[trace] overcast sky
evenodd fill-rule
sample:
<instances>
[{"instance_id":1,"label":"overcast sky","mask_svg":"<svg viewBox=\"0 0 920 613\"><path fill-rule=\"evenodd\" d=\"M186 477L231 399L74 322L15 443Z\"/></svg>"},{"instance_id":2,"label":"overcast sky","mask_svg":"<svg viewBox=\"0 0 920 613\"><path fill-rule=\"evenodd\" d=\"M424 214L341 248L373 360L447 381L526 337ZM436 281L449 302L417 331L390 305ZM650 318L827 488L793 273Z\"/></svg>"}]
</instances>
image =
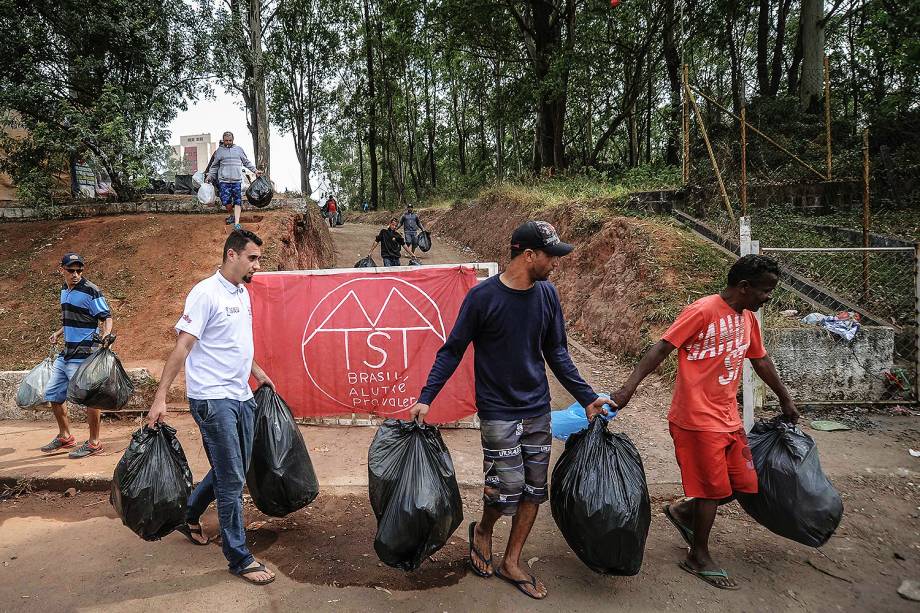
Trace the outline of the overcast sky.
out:
<instances>
[{"instance_id":1,"label":"overcast sky","mask_svg":"<svg viewBox=\"0 0 920 613\"><path fill-rule=\"evenodd\" d=\"M180 136L204 133L210 133L213 141L220 140L222 133L228 130L234 133L235 143L243 147L247 155L254 161L252 137L246 126L245 114L237 98L231 95L219 85L215 85L214 90L216 97L212 99L204 99L191 103L188 110L180 113L169 126L172 134L171 145L178 145ZM271 177L278 191L286 189L300 191L299 166L294 149L292 136L288 134L281 135L276 127L272 126L270 142L271 152ZM314 177L314 199L318 198L323 186L317 186L318 177Z\"/></svg>"}]
</instances>

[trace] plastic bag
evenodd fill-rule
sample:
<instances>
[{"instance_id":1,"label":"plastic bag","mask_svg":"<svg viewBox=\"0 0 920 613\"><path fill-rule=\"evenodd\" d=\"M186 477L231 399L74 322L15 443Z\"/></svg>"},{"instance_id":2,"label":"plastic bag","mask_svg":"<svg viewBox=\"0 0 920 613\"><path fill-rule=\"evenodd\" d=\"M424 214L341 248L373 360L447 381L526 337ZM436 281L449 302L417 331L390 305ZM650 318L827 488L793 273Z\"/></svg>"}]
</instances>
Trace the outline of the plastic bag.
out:
<instances>
[{"instance_id":1,"label":"plastic bag","mask_svg":"<svg viewBox=\"0 0 920 613\"><path fill-rule=\"evenodd\" d=\"M430 232L424 231L419 234L418 239L418 248L423 252L428 252L431 248L432 244L431 239Z\"/></svg>"},{"instance_id":2,"label":"plastic bag","mask_svg":"<svg viewBox=\"0 0 920 613\"><path fill-rule=\"evenodd\" d=\"M565 409L559 410L555 410L551 412L551 430L554 438L565 441L571 435L589 426L585 409L577 401ZM608 416L599 415L602 419L608 420L616 416L617 412L611 405L607 404ZM600 394L601 397L608 398L607 394Z\"/></svg>"},{"instance_id":3,"label":"plastic bag","mask_svg":"<svg viewBox=\"0 0 920 613\"><path fill-rule=\"evenodd\" d=\"M414 257L410 257L408 265L411 266L422 266L422 262L417 258Z\"/></svg>"},{"instance_id":4,"label":"plastic bag","mask_svg":"<svg viewBox=\"0 0 920 613\"><path fill-rule=\"evenodd\" d=\"M343 213L341 209L338 209L336 213L336 217L335 222L336 226L340 226L344 225L344 217Z\"/></svg>"},{"instance_id":5,"label":"plastic bag","mask_svg":"<svg viewBox=\"0 0 920 613\"><path fill-rule=\"evenodd\" d=\"M203 172L199 171L193 173L191 180L192 185L195 190L199 190L201 186L205 184L205 177Z\"/></svg>"},{"instance_id":6,"label":"plastic bag","mask_svg":"<svg viewBox=\"0 0 920 613\"><path fill-rule=\"evenodd\" d=\"M554 467L551 482L551 508L553 517L568 544L580 559L595 572L613 575L636 575L640 569L651 518L649 494L641 456L627 435L608 431L606 420L595 417L588 428L570 436L565 449Z\"/></svg>"},{"instance_id":7,"label":"plastic bag","mask_svg":"<svg viewBox=\"0 0 920 613\"><path fill-rule=\"evenodd\" d=\"M437 428L412 421L387 419L377 431L368 452L369 496L378 524L374 547L379 559L387 565L409 571L417 569L423 561L443 546L463 520L462 503L452 460Z\"/></svg>"},{"instance_id":8,"label":"plastic bag","mask_svg":"<svg viewBox=\"0 0 920 613\"><path fill-rule=\"evenodd\" d=\"M197 189L197 196L199 203L206 206L214 203L215 199L215 190L213 185L209 183L204 183Z\"/></svg>"},{"instance_id":9,"label":"plastic bag","mask_svg":"<svg viewBox=\"0 0 920 613\"><path fill-rule=\"evenodd\" d=\"M67 395L68 401L88 407L109 410L117 410L125 406L134 392L134 387L116 354L109 348L114 341L114 336L110 335L101 348L90 355L78 368L68 384Z\"/></svg>"},{"instance_id":10,"label":"plastic bag","mask_svg":"<svg viewBox=\"0 0 920 613\"><path fill-rule=\"evenodd\" d=\"M24 408L29 408L39 406L45 403L44 397L45 391L53 373L53 365L55 360L52 348L52 353L29 371L23 378L17 390L16 402L19 407Z\"/></svg>"},{"instance_id":11,"label":"plastic bag","mask_svg":"<svg viewBox=\"0 0 920 613\"><path fill-rule=\"evenodd\" d=\"M300 431L283 399L269 386L261 386L255 393L256 408L251 461L246 480L249 492L257 508L265 514L276 517L283 517L306 506L317 497L319 490L318 483L308 451Z\"/></svg>"},{"instance_id":12,"label":"plastic bag","mask_svg":"<svg viewBox=\"0 0 920 613\"><path fill-rule=\"evenodd\" d=\"M747 436L758 480L759 494L738 494L738 500L745 511L759 523L776 534L812 547L820 547L831 537L842 519L843 505L840 495L823 473L814 440L796 426L778 419L757 422Z\"/></svg>"},{"instance_id":13,"label":"plastic bag","mask_svg":"<svg viewBox=\"0 0 920 613\"><path fill-rule=\"evenodd\" d=\"M245 191L247 199L250 204L259 208L267 206L271 201L274 193L270 181L264 175L256 178Z\"/></svg>"},{"instance_id":14,"label":"plastic bag","mask_svg":"<svg viewBox=\"0 0 920 613\"><path fill-rule=\"evenodd\" d=\"M125 525L146 541L159 540L186 522L187 500L192 490L192 474L182 448L176 436L176 430L163 423L153 429L145 426L133 434L129 445L114 471L110 496L110 502Z\"/></svg>"},{"instance_id":15,"label":"plastic bag","mask_svg":"<svg viewBox=\"0 0 920 613\"><path fill-rule=\"evenodd\" d=\"M377 265L373 258L368 256L363 258L355 263L354 268L362 268L377 267Z\"/></svg>"}]
</instances>

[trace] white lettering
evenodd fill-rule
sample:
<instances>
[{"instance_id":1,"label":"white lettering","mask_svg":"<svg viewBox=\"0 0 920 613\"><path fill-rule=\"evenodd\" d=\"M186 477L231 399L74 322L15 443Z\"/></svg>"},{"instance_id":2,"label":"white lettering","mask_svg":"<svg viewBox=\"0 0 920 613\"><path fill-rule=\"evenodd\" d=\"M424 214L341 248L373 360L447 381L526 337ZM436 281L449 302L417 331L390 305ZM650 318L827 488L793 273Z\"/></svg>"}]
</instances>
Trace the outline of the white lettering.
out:
<instances>
[{"instance_id":1,"label":"white lettering","mask_svg":"<svg viewBox=\"0 0 920 613\"><path fill-rule=\"evenodd\" d=\"M372 339L376 336L380 335L385 337L388 341L392 338L388 333L380 331L376 331L368 334L366 342L369 348L379 353L382 357L380 361L374 364L370 363L365 360L363 362L365 365L371 368L381 368L386 362L388 358L387 352L382 348L377 346L372 343Z\"/></svg>"}]
</instances>

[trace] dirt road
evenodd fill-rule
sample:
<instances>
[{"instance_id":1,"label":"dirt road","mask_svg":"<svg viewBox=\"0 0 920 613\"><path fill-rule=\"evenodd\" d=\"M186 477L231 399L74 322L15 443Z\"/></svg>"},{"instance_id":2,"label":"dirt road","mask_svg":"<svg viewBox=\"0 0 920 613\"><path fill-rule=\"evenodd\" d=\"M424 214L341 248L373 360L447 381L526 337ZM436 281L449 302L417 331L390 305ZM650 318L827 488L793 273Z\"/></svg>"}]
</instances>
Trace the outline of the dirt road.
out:
<instances>
[{"instance_id":1,"label":"dirt road","mask_svg":"<svg viewBox=\"0 0 920 613\"><path fill-rule=\"evenodd\" d=\"M811 433L818 442L824 466L844 498L846 513L837 533L820 552L775 536L751 520L735 503L722 508L713 533L713 553L743 587L734 593L711 588L677 568L684 551L676 532L659 512L662 497L680 492L665 419L669 394L668 384L654 379L612 426L629 433L641 451L655 500L643 567L636 577L604 577L591 572L571 552L544 506L523 556L551 591L545 602L531 601L497 579L482 580L466 572L462 563L467 548L465 524L436 558L410 574L380 565L373 550L374 519L365 496L327 490L309 507L282 520L266 518L250 507L247 511L250 543L257 556L279 570L278 581L264 589L250 586L226 573L219 546L193 547L177 534L155 543L143 542L120 523L103 493L82 493L66 499L58 493L38 493L0 503L0 611L76 610L131 611L186 609L365 611L591 611L619 609L638 611L908 611L919 607L896 594L902 579L920 580L920 461L907 455L907 447L920 448L916 418L860 414L851 432ZM576 341L572 351L579 367L596 389L609 390L627 371L613 357ZM378 228L354 223L333 230L337 265L347 267L367 253ZM424 263L467 261L474 257L438 239ZM476 518L482 510L475 489L464 491L466 522ZM500 551L510 526L505 521L497 530L496 551ZM564 406L569 401L553 381L554 407ZM0 462L14 451L0 439ZM205 516L205 529L216 529L214 511Z\"/></svg>"}]
</instances>

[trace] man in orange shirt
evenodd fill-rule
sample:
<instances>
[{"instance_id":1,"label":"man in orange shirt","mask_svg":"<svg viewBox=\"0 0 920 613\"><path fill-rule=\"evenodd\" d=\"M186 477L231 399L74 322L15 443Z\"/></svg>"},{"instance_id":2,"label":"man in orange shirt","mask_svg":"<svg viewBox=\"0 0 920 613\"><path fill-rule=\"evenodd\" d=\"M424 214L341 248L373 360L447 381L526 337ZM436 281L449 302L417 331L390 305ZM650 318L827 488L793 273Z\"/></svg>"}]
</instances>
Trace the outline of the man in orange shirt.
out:
<instances>
[{"instance_id":1,"label":"man in orange shirt","mask_svg":"<svg viewBox=\"0 0 920 613\"><path fill-rule=\"evenodd\" d=\"M739 259L729 270L727 286L720 294L705 297L686 307L657 344L647 352L621 389L611 397L620 409L627 404L642 380L656 369L673 350L678 349L678 372L668 420L687 500L665 506L663 511L690 547L687 557L680 564L682 569L721 589L737 589L739 585L711 558L708 542L718 506L730 502L738 492L756 493L759 485L739 413L736 397L744 359L748 358L759 377L777 394L784 417L793 422L799 417L796 407L763 346L759 324L754 313L769 301L779 279L779 267L771 258L750 254Z\"/></svg>"}]
</instances>

